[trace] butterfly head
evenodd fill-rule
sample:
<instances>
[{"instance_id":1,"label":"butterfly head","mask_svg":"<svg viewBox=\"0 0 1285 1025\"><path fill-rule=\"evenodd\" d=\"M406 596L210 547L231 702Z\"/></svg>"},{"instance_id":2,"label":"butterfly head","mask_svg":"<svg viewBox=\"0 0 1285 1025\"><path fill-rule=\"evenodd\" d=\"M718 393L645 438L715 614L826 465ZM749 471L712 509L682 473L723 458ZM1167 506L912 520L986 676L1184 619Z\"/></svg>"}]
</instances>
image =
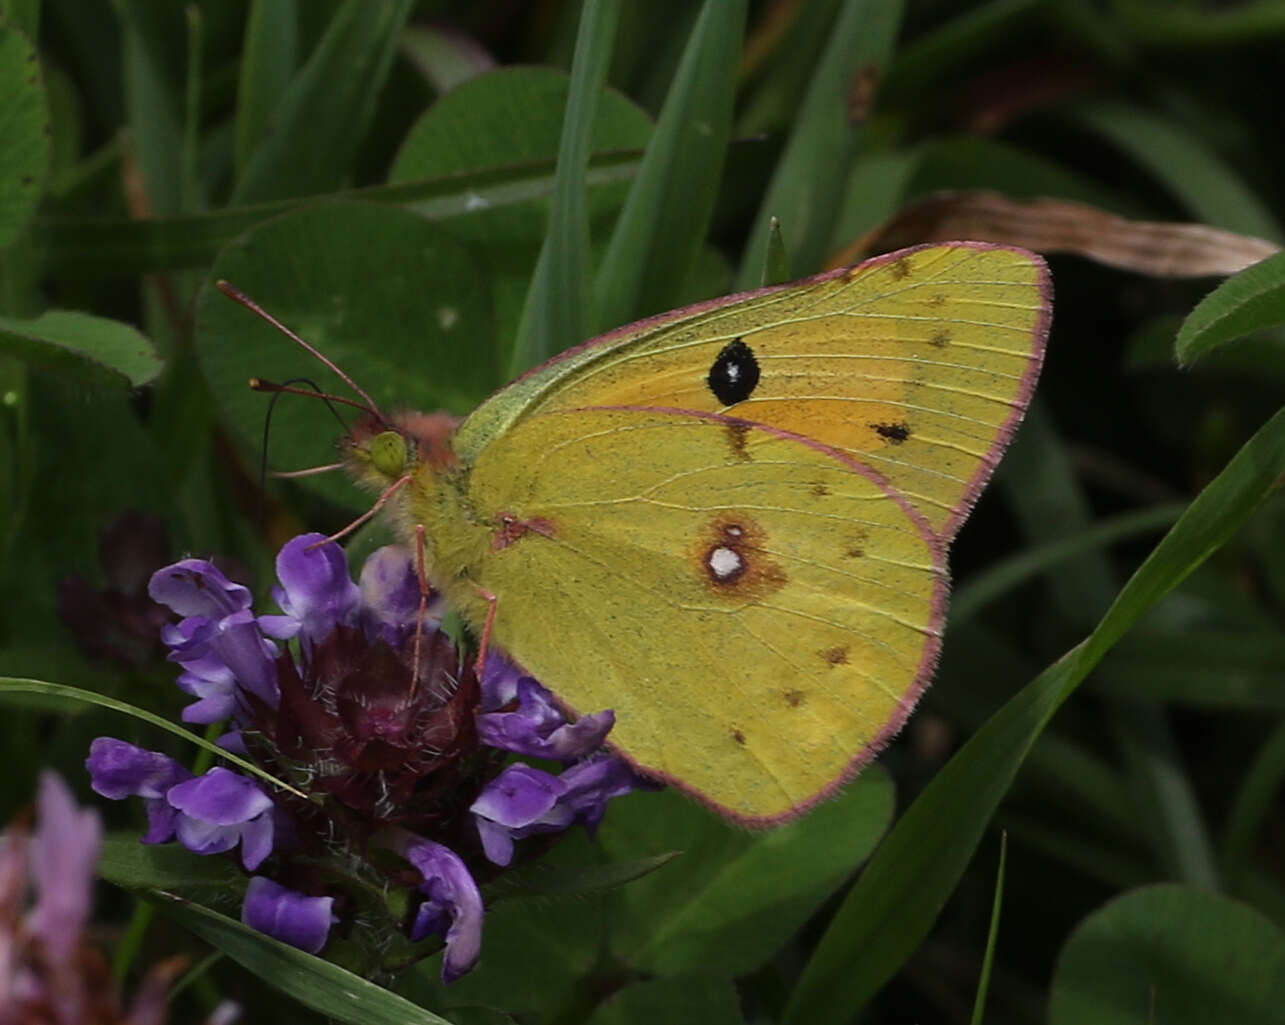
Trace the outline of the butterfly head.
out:
<instances>
[{"instance_id":1,"label":"butterfly head","mask_svg":"<svg viewBox=\"0 0 1285 1025\"><path fill-rule=\"evenodd\" d=\"M385 419L372 416L364 418L341 443L348 470L354 479L380 492L425 468L435 472L455 465L457 458L451 445L451 438L460 419L444 412L428 413L404 412Z\"/></svg>"}]
</instances>

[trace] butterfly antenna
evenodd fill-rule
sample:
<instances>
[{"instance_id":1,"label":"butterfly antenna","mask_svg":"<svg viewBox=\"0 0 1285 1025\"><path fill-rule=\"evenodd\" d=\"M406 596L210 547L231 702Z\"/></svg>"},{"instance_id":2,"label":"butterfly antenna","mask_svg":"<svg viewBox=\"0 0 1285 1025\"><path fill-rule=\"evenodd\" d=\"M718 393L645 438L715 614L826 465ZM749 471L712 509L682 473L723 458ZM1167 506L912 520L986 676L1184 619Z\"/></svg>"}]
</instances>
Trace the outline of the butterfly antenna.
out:
<instances>
[{"instance_id":1,"label":"butterfly antenna","mask_svg":"<svg viewBox=\"0 0 1285 1025\"><path fill-rule=\"evenodd\" d=\"M247 295L225 280L217 280L217 287L225 294L273 326L301 347L333 372L367 403L364 408L382 422L388 422L371 396L363 389L345 372L316 348L265 310Z\"/></svg>"},{"instance_id":2,"label":"butterfly antenna","mask_svg":"<svg viewBox=\"0 0 1285 1025\"><path fill-rule=\"evenodd\" d=\"M267 464L271 423L277 400L283 394L295 394L321 398L338 422L344 432L348 433L349 429L334 407L333 402L344 402L364 408L357 403L335 396L326 395L310 378L291 378L280 386L254 377L250 382L251 389L272 393L264 420L264 432L261 446L259 523L262 528L266 520L266 510L262 496L266 495ZM329 466L309 468L305 470L272 475L276 477L291 476L308 476L340 468L343 464L336 463ZM310 385L311 391L292 387L296 382Z\"/></svg>"}]
</instances>

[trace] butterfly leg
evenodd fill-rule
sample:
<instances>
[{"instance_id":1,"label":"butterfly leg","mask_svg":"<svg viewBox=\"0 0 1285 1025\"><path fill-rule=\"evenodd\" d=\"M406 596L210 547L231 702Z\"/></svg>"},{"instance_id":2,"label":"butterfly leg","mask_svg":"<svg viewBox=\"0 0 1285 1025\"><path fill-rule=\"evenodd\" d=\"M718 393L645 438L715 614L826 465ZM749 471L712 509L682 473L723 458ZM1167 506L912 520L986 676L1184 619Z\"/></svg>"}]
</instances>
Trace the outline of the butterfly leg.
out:
<instances>
[{"instance_id":1,"label":"butterfly leg","mask_svg":"<svg viewBox=\"0 0 1285 1025\"><path fill-rule=\"evenodd\" d=\"M308 551L326 544L335 542L349 534L376 515L379 511L397 491L412 481L412 475L407 474L396 481L383 492L368 511L362 514L336 533L308 547Z\"/></svg>"},{"instance_id":2,"label":"butterfly leg","mask_svg":"<svg viewBox=\"0 0 1285 1025\"><path fill-rule=\"evenodd\" d=\"M497 596L488 590L479 586L478 590L481 596L487 603L488 608L481 635L477 657L475 663L475 671L479 680L481 679L497 609L498 601Z\"/></svg>"},{"instance_id":3,"label":"butterfly leg","mask_svg":"<svg viewBox=\"0 0 1285 1025\"><path fill-rule=\"evenodd\" d=\"M425 542L426 532L423 524L417 524L415 532L416 536L416 569L420 592L420 601L416 616L416 629L413 655L414 663L411 689L413 694L417 689L421 663L420 659L425 617L429 600L430 588L426 571Z\"/></svg>"}]
</instances>

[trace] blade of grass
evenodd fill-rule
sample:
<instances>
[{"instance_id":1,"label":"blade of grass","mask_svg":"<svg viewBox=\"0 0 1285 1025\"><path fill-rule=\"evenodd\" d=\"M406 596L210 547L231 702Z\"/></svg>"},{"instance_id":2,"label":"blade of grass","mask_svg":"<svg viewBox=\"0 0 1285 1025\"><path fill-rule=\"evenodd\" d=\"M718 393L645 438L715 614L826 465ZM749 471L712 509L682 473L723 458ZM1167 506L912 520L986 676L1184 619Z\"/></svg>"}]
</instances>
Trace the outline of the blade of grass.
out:
<instances>
[{"instance_id":1,"label":"blade of grass","mask_svg":"<svg viewBox=\"0 0 1285 1025\"><path fill-rule=\"evenodd\" d=\"M0 701L15 699L20 696L33 696L54 709L81 704L95 705L127 715L161 729L185 740L197 747L207 751L274 786L305 800L311 800L307 795L283 782L250 761L222 748L154 713L108 696L70 686L32 679L0 676Z\"/></svg>"},{"instance_id":2,"label":"blade of grass","mask_svg":"<svg viewBox=\"0 0 1285 1025\"><path fill-rule=\"evenodd\" d=\"M746 16L746 0L707 0L701 11L664 104L661 115L612 236L596 281L596 328L601 331L672 307L705 237L713 212L730 132L736 81L736 64Z\"/></svg>"},{"instance_id":3,"label":"blade of grass","mask_svg":"<svg viewBox=\"0 0 1285 1025\"><path fill-rule=\"evenodd\" d=\"M266 137L279 100L286 90L296 68L298 43L297 0L253 0L247 16L238 85L234 149L235 170L238 181L242 178L258 145Z\"/></svg>"},{"instance_id":4,"label":"blade of grass","mask_svg":"<svg viewBox=\"0 0 1285 1025\"><path fill-rule=\"evenodd\" d=\"M327 192L341 185L347 177L352 158L363 141L394 56L399 35L414 6L413 0L348 0L338 9L319 44L290 84L275 111L273 130L258 146L234 192L233 203L242 204Z\"/></svg>"},{"instance_id":5,"label":"blade of grass","mask_svg":"<svg viewBox=\"0 0 1285 1025\"><path fill-rule=\"evenodd\" d=\"M1249 769L1244 776L1223 829L1220 845L1220 858L1223 869L1229 879L1235 880L1244 874L1248 864L1253 843L1285 777L1285 722L1281 722L1268 736L1259 749Z\"/></svg>"},{"instance_id":6,"label":"blade of grass","mask_svg":"<svg viewBox=\"0 0 1285 1025\"><path fill-rule=\"evenodd\" d=\"M973 1025L982 1025L986 998L988 993L998 935L1000 918L1003 902L1003 894L1008 840L1006 831L1002 831L1000 838L1000 851L990 925L971 1021Z\"/></svg>"},{"instance_id":7,"label":"blade of grass","mask_svg":"<svg viewBox=\"0 0 1285 1025\"><path fill-rule=\"evenodd\" d=\"M448 1021L371 982L336 965L275 940L215 911L160 891L150 893L161 910L256 976L306 1006L324 1013L328 1018L357 1025L451 1025Z\"/></svg>"},{"instance_id":8,"label":"blade of grass","mask_svg":"<svg viewBox=\"0 0 1285 1025\"><path fill-rule=\"evenodd\" d=\"M598 98L605 82L619 13L619 0L587 0L582 10L572 67L572 78L560 145L548 233L531 282L509 365L510 378L588 336L594 320L590 309L588 220L584 197L584 184L589 155L589 138Z\"/></svg>"},{"instance_id":9,"label":"blade of grass","mask_svg":"<svg viewBox=\"0 0 1285 1025\"><path fill-rule=\"evenodd\" d=\"M1161 708L1118 701L1109 714L1135 790L1136 806L1150 825L1144 832L1161 871L1166 877L1208 889L1219 889L1221 885L1211 843L1193 789L1184 769L1166 716Z\"/></svg>"},{"instance_id":10,"label":"blade of grass","mask_svg":"<svg viewBox=\"0 0 1285 1025\"><path fill-rule=\"evenodd\" d=\"M787 1024L847 1022L901 966L927 934L968 863L987 824L1030 749L1056 711L1125 632L1145 613L1226 542L1274 487L1285 468L1285 410L1266 423L1197 498L1124 587L1095 630L1005 704L932 780L890 833L840 907L798 983L781 1020Z\"/></svg>"},{"instance_id":11,"label":"blade of grass","mask_svg":"<svg viewBox=\"0 0 1285 1025\"><path fill-rule=\"evenodd\" d=\"M796 273L807 273L821 266L833 227L834 214L840 208L853 159L864 143L866 121L880 78L891 57L905 5L899 0L847 0L840 13L827 47L814 74L747 241L736 287L742 291L758 287L773 216L780 219L792 265Z\"/></svg>"}]
</instances>

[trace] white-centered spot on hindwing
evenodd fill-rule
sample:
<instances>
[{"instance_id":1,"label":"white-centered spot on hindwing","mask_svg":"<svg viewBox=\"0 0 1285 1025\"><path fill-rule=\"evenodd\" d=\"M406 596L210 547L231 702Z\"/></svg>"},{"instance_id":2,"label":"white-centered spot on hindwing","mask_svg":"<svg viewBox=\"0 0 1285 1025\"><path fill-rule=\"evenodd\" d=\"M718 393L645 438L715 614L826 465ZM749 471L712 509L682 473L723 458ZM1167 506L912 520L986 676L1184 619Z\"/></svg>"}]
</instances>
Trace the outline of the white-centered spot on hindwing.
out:
<instances>
[{"instance_id":1,"label":"white-centered spot on hindwing","mask_svg":"<svg viewBox=\"0 0 1285 1025\"><path fill-rule=\"evenodd\" d=\"M757 520L743 513L724 511L702 528L690 552L700 577L709 591L717 595L743 600L760 598L781 589L788 581L785 571L770 557L765 529Z\"/></svg>"}]
</instances>

